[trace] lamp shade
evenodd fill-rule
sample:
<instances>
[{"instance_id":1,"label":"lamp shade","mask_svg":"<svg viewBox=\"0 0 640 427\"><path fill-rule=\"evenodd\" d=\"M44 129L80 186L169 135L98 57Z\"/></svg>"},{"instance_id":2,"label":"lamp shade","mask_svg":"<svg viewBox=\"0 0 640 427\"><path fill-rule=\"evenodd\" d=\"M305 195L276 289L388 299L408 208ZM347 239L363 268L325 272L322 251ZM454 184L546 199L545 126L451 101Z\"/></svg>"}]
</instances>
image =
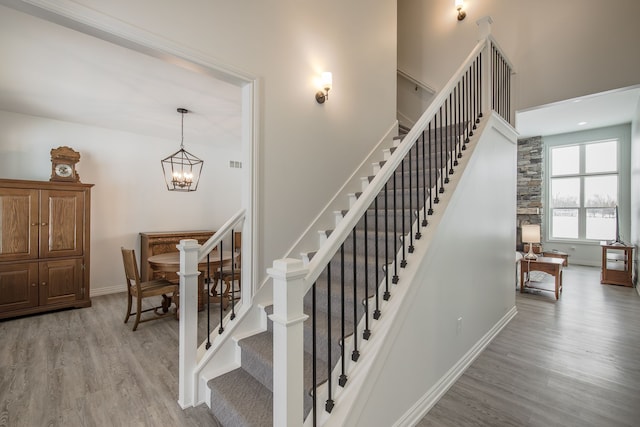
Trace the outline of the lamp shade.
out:
<instances>
[{"instance_id":1,"label":"lamp shade","mask_svg":"<svg viewBox=\"0 0 640 427\"><path fill-rule=\"evenodd\" d=\"M526 243L540 243L540 225L536 224L532 224L528 225L522 225L522 241Z\"/></svg>"}]
</instances>

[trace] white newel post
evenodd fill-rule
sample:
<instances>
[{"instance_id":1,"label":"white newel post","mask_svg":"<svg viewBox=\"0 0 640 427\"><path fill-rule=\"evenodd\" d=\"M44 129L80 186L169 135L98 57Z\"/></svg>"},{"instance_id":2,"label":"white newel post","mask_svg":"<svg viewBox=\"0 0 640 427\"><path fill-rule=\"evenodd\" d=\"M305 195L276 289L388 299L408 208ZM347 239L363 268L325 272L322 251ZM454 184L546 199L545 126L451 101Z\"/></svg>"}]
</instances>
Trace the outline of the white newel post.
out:
<instances>
[{"instance_id":1,"label":"white newel post","mask_svg":"<svg viewBox=\"0 0 640 427\"><path fill-rule=\"evenodd\" d=\"M309 317L303 313L304 283L304 278L308 271L301 260L291 259L274 260L273 268L267 270L273 281L274 311L270 318L273 322L273 425L284 427L299 427L303 421L303 356L304 352L303 333L303 322Z\"/></svg>"},{"instance_id":2,"label":"white newel post","mask_svg":"<svg viewBox=\"0 0 640 427\"><path fill-rule=\"evenodd\" d=\"M485 47L482 52L483 57L482 62L482 67L481 71L482 75L482 104L481 108L485 117L488 117L492 109L492 86L491 69L492 65L491 54L491 30L492 18L489 16L485 16L476 22L479 28L479 40L486 40Z\"/></svg>"},{"instance_id":3,"label":"white newel post","mask_svg":"<svg viewBox=\"0 0 640 427\"><path fill-rule=\"evenodd\" d=\"M197 334L198 274L198 251L200 247L197 240L191 239L184 239L177 246L180 252L179 290L180 294L179 323L180 340L179 345L179 396L178 403L183 409L194 405L195 391L195 386L193 374L197 360Z\"/></svg>"}]
</instances>

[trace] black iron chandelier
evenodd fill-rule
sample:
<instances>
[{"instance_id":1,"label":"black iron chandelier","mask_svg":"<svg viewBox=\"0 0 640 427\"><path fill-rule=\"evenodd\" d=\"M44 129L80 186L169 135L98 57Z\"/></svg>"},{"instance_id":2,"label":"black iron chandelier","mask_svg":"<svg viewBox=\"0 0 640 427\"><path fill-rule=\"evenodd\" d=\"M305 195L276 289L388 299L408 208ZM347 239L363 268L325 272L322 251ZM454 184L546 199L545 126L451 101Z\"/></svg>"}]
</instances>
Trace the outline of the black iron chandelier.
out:
<instances>
[{"instance_id":1,"label":"black iron chandelier","mask_svg":"<svg viewBox=\"0 0 640 427\"><path fill-rule=\"evenodd\" d=\"M184 108L178 108L177 112L181 114L181 139L180 150L161 161L166 184L169 191L196 191L197 189L203 165L203 160L184 150L184 115L190 111Z\"/></svg>"}]
</instances>

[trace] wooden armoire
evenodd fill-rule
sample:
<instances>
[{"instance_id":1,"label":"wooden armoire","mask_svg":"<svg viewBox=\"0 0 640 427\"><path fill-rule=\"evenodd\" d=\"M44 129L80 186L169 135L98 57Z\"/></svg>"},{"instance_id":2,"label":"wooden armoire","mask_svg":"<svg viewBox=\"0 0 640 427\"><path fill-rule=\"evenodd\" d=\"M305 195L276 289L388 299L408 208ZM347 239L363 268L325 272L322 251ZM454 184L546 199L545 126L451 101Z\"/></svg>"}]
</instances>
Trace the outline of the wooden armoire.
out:
<instances>
[{"instance_id":1,"label":"wooden armoire","mask_svg":"<svg viewBox=\"0 0 640 427\"><path fill-rule=\"evenodd\" d=\"M0 319L71 307L87 307L91 306L90 293L90 204L92 184L64 182L32 181L0 179Z\"/></svg>"}]
</instances>

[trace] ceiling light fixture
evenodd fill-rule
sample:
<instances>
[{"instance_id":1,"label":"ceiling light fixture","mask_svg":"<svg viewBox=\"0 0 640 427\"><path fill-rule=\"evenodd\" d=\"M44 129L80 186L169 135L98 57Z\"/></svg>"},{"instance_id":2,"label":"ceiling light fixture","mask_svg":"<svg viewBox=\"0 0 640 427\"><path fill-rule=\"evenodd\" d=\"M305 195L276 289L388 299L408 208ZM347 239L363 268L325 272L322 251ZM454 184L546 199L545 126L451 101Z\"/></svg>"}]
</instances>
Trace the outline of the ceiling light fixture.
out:
<instances>
[{"instance_id":1,"label":"ceiling light fixture","mask_svg":"<svg viewBox=\"0 0 640 427\"><path fill-rule=\"evenodd\" d=\"M181 114L181 139L180 150L169 156L161 161L166 184L169 191L196 191L203 165L203 160L184 150L184 115L190 111L183 108L178 108L177 112Z\"/></svg>"}]
</instances>

